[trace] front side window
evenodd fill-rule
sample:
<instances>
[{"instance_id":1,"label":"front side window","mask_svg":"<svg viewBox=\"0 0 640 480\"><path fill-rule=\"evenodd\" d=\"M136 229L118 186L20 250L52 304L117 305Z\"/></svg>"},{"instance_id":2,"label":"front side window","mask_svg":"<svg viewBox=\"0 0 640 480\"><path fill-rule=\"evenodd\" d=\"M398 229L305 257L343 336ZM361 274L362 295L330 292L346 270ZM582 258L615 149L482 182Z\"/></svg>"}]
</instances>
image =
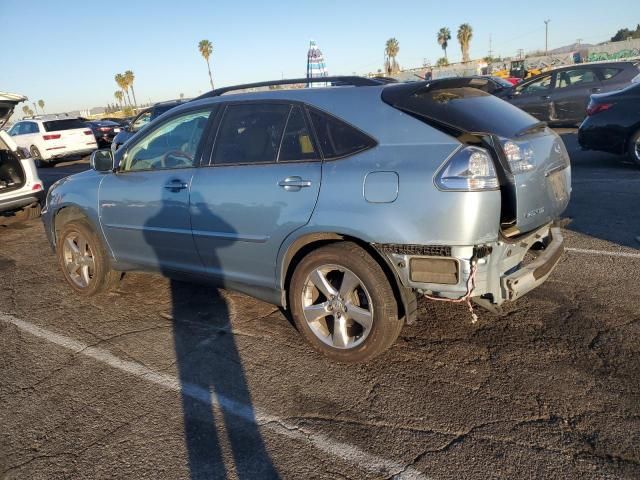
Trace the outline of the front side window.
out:
<instances>
[{"instance_id":1,"label":"front side window","mask_svg":"<svg viewBox=\"0 0 640 480\"><path fill-rule=\"evenodd\" d=\"M141 140L134 145L127 153L123 163L120 168L121 171L131 171L186 168L194 166L197 150L209 117L210 110L187 113L174 118L152 130Z\"/></svg>"},{"instance_id":2,"label":"front side window","mask_svg":"<svg viewBox=\"0 0 640 480\"><path fill-rule=\"evenodd\" d=\"M225 110L217 134L213 156L213 164L246 164L275 162L277 157L283 133L291 107L284 104L243 104L229 105Z\"/></svg>"},{"instance_id":3,"label":"front side window","mask_svg":"<svg viewBox=\"0 0 640 480\"><path fill-rule=\"evenodd\" d=\"M516 89L522 94L537 94L544 93L550 90L551 84L551 74Z\"/></svg>"},{"instance_id":4,"label":"front side window","mask_svg":"<svg viewBox=\"0 0 640 480\"><path fill-rule=\"evenodd\" d=\"M334 117L315 110L311 110L310 114L320 145L324 158L328 160L339 158L356 153L375 146L375 141L361 131Z\"/></svg>"},{"instance_id":5,"label":"front side window","mask_svg":"<svg viewBox=\"0 0 640 480\"><path fill-rule=\"evenodd\" d=\"M575 70L569 70L557 73L556 89L560 89L575 86L594 83L598 81L594 70L586 69L579 69Z\"/></svg>"}]
</instances>

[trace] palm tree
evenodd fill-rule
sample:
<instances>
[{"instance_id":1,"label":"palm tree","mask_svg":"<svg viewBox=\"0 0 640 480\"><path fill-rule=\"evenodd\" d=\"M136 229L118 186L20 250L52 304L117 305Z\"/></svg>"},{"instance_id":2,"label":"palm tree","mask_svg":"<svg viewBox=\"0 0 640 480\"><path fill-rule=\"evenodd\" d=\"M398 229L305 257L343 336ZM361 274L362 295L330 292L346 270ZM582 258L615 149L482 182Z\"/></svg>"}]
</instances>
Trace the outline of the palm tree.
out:
<instances>
[{"instance_id":1,"label":"palm tree","mask_svg":"<svg viewBox=\"0 0 640 480\"><path fill-rule=\"evenodd\" d=\"M45 112L44 110L45 104L44 100L40 99L39 101L38 99L38 105L42 111L43 115Z\"/></svg>"},{"instance_id":2,"label":"palm tree","mask_svg":"<svg viewBox=\"0 0 640 480\"><path fill-rule=\"evenodd\" d=\"M451 38L451 34L449 28L443 27L438 31L437 38L438 43L444 51L444 58L448 60L447 53L448 42Z\"/></svg>"},{"instance_id":3,"label":"palm tree","mask_svg":"<svg viewBox=\"0 0 640 480\"><path fill-rule=\"evenodd\" d=\"M208 71L212 90L214 88L214 83L213 83L211 71L209 59L213 51L213 47L212 43L208 40L201 40L198 45L198 48L200 53L207 63Z\"/></svg>"},{"instance_id":4,"label":"palm tree","mask_svg":"<svg viewBox=\"0 0 640 480\"><path fill-rule=\"evenodd\" d=\"M470 61L469 52L470 42L473 35L473 29L469 24L465 23L460 25L457 34L457 38L460 44L462 53L462 62L466 62Z\"/></svg>"},{"instance_id":5,"label":"palm tree","mask_svg":"<svg viewBox=\"0 0 640 480\"><path fill-rule=\"evenodd\" d=\"M388 74L396 73L400 70L396 58L399 52L399 44L398 40L394 38L390 38L386 43L385 48L386 63L385 68Z\"/></svg>"},{"instance_id":6,"label":"palm tree","mask_svg":"<svg viewBox=\"0 0 640 480\"><path fill-rule=\"evenodd\" d=\"M134 104L134 105L137 110L137 103L134 90L133 85L135 79L135 75L134 74L131 70L128 70L124 72L124 77L128 88L130 88L133 96Z\"/></svg>"},{"instance_id":7,"label":"palm tree","mask_svg":"<svg viewBox=\"0 0 640 480\"><path fill-rule=\"evenodd\" d=\"M126 97L128 100L129 105L131 105L131 101L128 92L128 87L125 76L124 75L119 73L120 74L116 74L114 78L116 82L121 89L126 95Z\"/></svg>"},{"instance_id":8,"label":"palm tree","mask_svg":"<svg viewBox=\"0 0 640 480\"><path fill-rule=\"evenodd\" d=\"M32 102L32 104L34 108L36 114L38 114L38 112L36 102Z\"/></svg>"},{"instance_id":9,"label":"palm tree","mask_svg":"<svg viewBox=\"0 0 640 480\"><path fill-rule=\"evenodd\" d=\"M114 92L114 96L118 102L121 110L123 107L122 103L123 101L123 92L120 90L118 90Z\"/></svg>"},{"instance_id":10,"label":"palm tree","mask_svg":"<svg viewBox=\"0 0 640 480\"><path fill-rule=\"evenodd\" d=\"M22 108L24 115L27 116L29 115L29 107L25 105Z\"/></svg>"}]
</instances>

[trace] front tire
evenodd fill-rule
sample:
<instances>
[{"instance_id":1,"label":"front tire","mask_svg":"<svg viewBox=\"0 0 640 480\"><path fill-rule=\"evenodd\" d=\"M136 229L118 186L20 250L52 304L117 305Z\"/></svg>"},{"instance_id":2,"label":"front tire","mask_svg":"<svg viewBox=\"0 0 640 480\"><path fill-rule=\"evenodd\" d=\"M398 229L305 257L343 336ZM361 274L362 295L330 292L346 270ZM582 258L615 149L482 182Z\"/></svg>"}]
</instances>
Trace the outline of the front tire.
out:
<instances>
[{"instance_id":1,"label":"front tire","mask_svg":"<svg viewBox=\"0 0 640 480\"><path fill-rule=\"evenodd\" d=\"M90 296L116 288L122 273L111 270L108 256L100 240L88 222L84 220L74 220L63 225L57 240L57 254L60 266L67 282L75 292L83 296Z\"/></svg>"},{"instance_id":2,"label":"front tire","mask_svg":"<svg viewBox=\"0 0 640 480\"><path fill-rule=\"evenodd\" d=\"M640 166L640 130L638 130L631 138L629 142L628 151L628 155L631 160L638 166Z\"/></svg>"},{"instance_id":3,"label":"front tire","mask_svg":"<svg viewBox=\"0 0 640 480\"><path fill-rule=\"evenodd\" d=\"M289 301L293 318L300 333L317 351L338 362L351 363L365 362L379 355L389 348L398 337L403 323L398 317L398 306L389 281L381 267L365 250L355 244L346 242L332 244L315 250L302 259L294 271L289 290Z\"/></svg>"}]
</instances>

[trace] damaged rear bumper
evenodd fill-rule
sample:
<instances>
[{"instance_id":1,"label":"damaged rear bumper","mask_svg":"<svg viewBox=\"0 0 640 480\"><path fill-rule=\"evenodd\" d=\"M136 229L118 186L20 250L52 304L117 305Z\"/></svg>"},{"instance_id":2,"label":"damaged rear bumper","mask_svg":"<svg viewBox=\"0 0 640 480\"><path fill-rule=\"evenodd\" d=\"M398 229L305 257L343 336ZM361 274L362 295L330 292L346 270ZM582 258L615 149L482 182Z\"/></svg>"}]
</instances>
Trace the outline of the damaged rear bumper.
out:
<instances>
[{"instance_id":1,"label":"damaged rear bumper","mask_svg":"<svg viewBox=\"0 0 640 480\"><path fill-rule=\"evenodd\" d=\"M486 306L497 306L507 301L514 301L540 285L547 279L560 260L564 251L563 238L560 229L545 225L533 231L514 239L501 238L497 241L480 245L443 247L436 249L432 246L420 249L419 246L397 246L396 250L376 245L377 249L387 257L389 264L393 266L400 281L403 286L428 295L451 299L459 299L467 294L469 277L473 269L471 262L475 262L474 287L470 295L480 304ZM416 271L415 265L424 266L422 271Z\"/></svg>"}]
</instances>

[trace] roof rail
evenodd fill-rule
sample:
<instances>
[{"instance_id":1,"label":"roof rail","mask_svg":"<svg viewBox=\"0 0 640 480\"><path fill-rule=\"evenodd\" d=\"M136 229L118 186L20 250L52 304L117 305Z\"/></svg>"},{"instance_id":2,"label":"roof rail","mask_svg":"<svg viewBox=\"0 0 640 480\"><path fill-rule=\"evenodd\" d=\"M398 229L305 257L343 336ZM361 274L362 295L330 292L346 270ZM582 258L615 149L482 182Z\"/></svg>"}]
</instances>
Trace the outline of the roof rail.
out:
<instances>
[{"instance_id":1,"label":"roof rail","mask_svg":"<svg viewBox=\"0 0 640 480\"><path fill-rule=\"evenodd\" d=\"M355 76L328 76L326 77L303 78L293 79L287 79L261 82L237 85L215 89L200 96L194 99L195 100L219 96L223 94L231 91L262 87L283 85L321 83L331 83L335 86L377 86L389 83L382 79L370 78Z\"/></svg>"}]
</instances>

